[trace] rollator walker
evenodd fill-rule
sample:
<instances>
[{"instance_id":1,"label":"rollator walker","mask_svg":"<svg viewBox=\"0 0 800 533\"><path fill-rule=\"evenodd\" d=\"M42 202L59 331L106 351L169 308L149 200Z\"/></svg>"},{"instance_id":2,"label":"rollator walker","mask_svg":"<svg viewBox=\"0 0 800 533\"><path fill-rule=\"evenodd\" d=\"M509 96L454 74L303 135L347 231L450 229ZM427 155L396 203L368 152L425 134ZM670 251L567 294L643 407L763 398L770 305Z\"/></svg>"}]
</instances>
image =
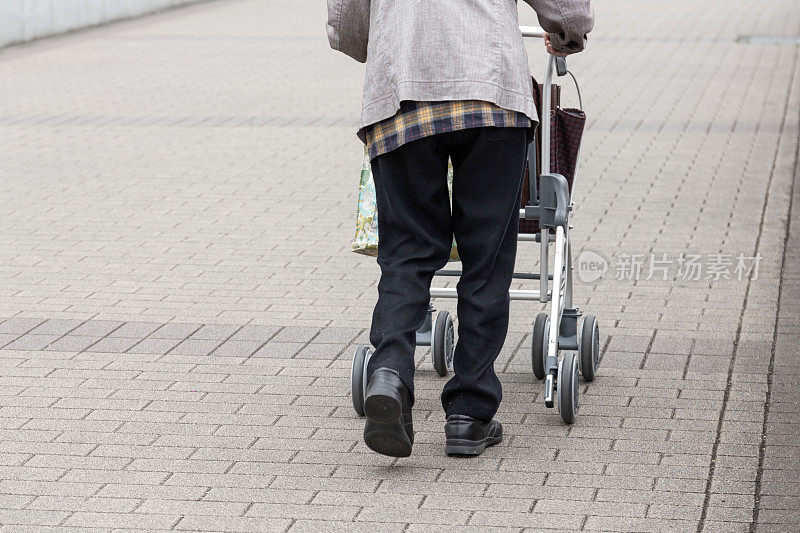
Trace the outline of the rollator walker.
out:
<instances>
[{"instance_id":1,"label":"rollator walker","mask_svg":"<svg viewBox=\"0 0 800 533\"><path fill-rule=\"evenodd\" d=\"M586 314L578 334L579 309L573 305L573 281L570 236L570 215L573 206L574 178L571 186L563 175L555 173L538 173L538 169L551 169L551 120L552 84L554 69L559 77L568 74L565 59L548 56L542 93L541 161L537 161L535 140L529 145L527 161L529 171L530 203L519 211L520 219L539 222L538 233L519 233L518 241L540 242L540 273L513 273L513 279L539 280L539 290L509 290L510 300L537 301L550 304L550 312L540 312L533 323L531 357L533 374L544 383L544 401L547 408L557 405L562 420L569 425L574 421L579 407L579 372L588 383L594 380L599 363L599 331L596 316ZM452 316L445 310L438 312L433 320L435 309L430 304L424 323L416 333L416 346L430 346L434 370L444 378L452 368L455 340L455 330ZM355 350L351 370L351 397L357 415L364 416L364 402L367 380L366 369L373 350L369 346L360 346ZM457 288L432 288L430 298L457 298ZM521 29L523 37L544 37L544 29L524 25ZM435 276L460 276L461 270L438 270ZM554 245L553 268L550 272L548 252L550 244Z\"/></svg>"}]
</instances>

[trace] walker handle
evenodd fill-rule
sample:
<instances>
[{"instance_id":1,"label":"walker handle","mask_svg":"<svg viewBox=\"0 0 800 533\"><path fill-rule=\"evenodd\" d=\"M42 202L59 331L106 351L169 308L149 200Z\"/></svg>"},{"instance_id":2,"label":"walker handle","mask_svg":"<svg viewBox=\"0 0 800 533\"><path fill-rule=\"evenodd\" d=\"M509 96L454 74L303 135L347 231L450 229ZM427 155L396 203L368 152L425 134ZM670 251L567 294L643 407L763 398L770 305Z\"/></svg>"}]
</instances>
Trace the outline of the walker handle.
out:
<instances>
[{"instance_id":1,"label":"walker handle","mask_svg":"<svg viewBox=\"0 0 800 533\"><path fill-rule=\"evenodd\" d=\"M545 75L543 82L541 134L542 139L541 164L537 170L542 174L550 174L552 170L551 167L550 154L551 124L550 118L551 114L552 84L554 74L561 76L565 75L567 72L565 59L548 54L547 59ZM543 38L545 33L543 28L536 26L520 26L520 30L523 37Z\"/></svg>"},{"instance_id":2,"label":"walker handle","mask_svg":"<svg viewBox=\"0 0 800 533\"><path fill-rule=\"evenodd\" d=\"M535 26L520 26L520 30L523 37L543 38L546 32L541 27Z\"/></svg>"}]
</instances>

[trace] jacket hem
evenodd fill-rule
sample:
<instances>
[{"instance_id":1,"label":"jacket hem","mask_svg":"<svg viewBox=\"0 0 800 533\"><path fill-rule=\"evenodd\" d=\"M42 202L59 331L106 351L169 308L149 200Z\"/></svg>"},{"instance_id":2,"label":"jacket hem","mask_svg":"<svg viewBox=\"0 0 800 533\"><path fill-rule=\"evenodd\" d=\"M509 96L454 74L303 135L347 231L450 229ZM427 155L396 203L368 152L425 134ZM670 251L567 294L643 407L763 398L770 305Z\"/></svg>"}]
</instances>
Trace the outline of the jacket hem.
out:
<instances>
[{"instance_id":1,"label":"jacket hem","mask_svg":"<svg viewBox=\"0 0 800 533\"><path fill-rule=\"evenodd\" d=\"M405 100L418 101L435 101L476 100L487 101L507 110L523 113L532 121L532 126L538 124L538 118L532 92L527 95L500 87L491 83L476 81L465 81L446 80L421 82L415 81L407 81L398 83L393 93L367 103L362 108L361 120L357 135L365 143L365 128L395 115L400 108L400 102Z\"/></svg>"}]
</instances>

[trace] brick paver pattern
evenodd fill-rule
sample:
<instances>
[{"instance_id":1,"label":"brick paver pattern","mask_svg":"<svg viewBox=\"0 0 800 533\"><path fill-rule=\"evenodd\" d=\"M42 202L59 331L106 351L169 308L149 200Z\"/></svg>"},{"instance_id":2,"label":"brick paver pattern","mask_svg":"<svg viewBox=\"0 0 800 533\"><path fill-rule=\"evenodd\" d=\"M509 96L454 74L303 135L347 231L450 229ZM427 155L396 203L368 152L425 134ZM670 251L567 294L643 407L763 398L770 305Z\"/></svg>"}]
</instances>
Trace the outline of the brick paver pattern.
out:
<instances>
[{"instance_id":1,"label":"brick paver pattern","mask_svg":"<svg viewBox=\"0 0 800 533\"><path fill-rule=\"evenodd\" d=\"M542 386L530 372L531 328L540 304L513 302L509 335L497 364L505 393L500 413L506 440L475 460L444 457L443 416L438 398L443 383L420 347L414 455L398 461L371 453L361 441L363 422L352 410L349 394L350 360L355 347L366 342L379 272L374 260L349 253L362 149L356 136L364 67L327 48L324 2L229 0L209 3L0 51L0 449L0 525L5 529L284 531L517 531L564 530L795 531L798 523L799 396L798 221L787 234L797 153L800 106L799 46L737 43L740 35L800 35L800 12L792 0L754 3L743 1L597 2L598 22L586 52L568 60L580 82L589 118L573 212L575 252L595 251L611 266L597 282L575 284L576 304L599 317L603 360L596 382L581 385L581 409L575 425L567 426L542 402ZM648 276L647 261L638 280L618 276L615 266L631 255L676 257L680 254L762 256L757 276L727 279ZM522 242L517 269L536 272L538 248ZM541 78L544 56L540 41L528 43L532 71ZM535 24L534 14L521 2L521 23ZM565 77L563 101L574 102L574 91ZM455 311L454 301L436 301L437 308Z\"/></svg>"}]
</instances>

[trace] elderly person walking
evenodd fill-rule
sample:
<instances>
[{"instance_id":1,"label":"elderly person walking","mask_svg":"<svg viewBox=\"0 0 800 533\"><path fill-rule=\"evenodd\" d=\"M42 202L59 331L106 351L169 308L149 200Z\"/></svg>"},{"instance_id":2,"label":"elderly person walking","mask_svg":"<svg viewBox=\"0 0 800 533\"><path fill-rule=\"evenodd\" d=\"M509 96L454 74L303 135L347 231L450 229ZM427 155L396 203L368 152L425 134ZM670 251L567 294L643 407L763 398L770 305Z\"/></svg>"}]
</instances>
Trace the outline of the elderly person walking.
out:
<instances>
[{"instance_id":1,"label":"elderly person walking","mask_svg":"<svg viewBox=\"0 0 800 533\"><path fill-rule=\"evenodd\" d=\"M458 340L454 354L454 374L440 396L446 416L445 451L449 454L477 455L502 440L502 425L493 418L501 400L501 385L493 366L506 338L509 315L509 291L516 255L520 198L527 146L537 118L528 63L519 27L516 0L328 0L328 35L331 46L367 64L359 136L368 149L376 189L379 235L378 258L381 274L369 339L375 349L367 369L365 444L377 453L398 457L410 456L414 437L412 421L415 333L426 317L433 274L447 263L454 235L463 267L457 287ZM549 53L563 56L583 50L594 20L590 0L528 0L547 35L544 43ZM447 185L448 158L453 163L452 213Z\"/></svg>"}]
</instances>

